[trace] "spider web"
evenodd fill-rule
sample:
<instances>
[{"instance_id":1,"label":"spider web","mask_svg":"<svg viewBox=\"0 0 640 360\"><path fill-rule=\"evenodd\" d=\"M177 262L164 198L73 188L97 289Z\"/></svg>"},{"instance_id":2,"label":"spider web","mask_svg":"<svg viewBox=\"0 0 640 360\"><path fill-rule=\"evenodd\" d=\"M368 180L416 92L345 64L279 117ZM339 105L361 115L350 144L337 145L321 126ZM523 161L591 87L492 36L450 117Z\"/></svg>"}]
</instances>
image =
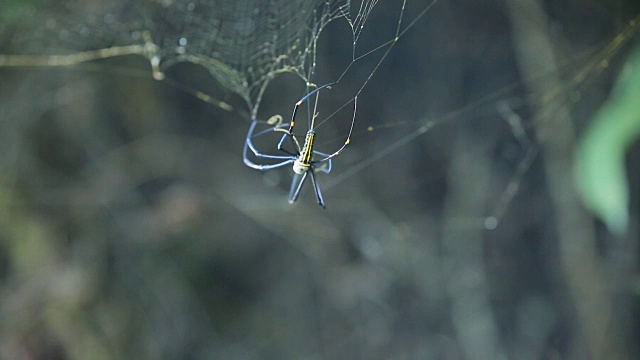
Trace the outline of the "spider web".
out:
<instances>
[{"instance_id":1,"label":"spider web","mask_svg":"<svg viewBox=\"0 0 640 360\"><path fill-rule=\"evenodd\" d=\"M96 60L129 55L141 55L149 61L154 79L163 80L168 69L179 63L192 63L204 67L220 86L240 96L251 110L251 119L257 119L259 107L265 91L272 80L285 73L291 73L305 81L307 90L314 87L320 36L327 26L335 20L344 21L351 30L351 53L346 66L333 81L338 83L356 67L359 61L377 56L362 78L355 82L356 88L339 107L317 123L318 128L352 102L365 88L396 44L439 0L420 5L408 16L404 13L406 2L397 5L391 23L394 29L386 33L390 40L369 47L361 46L361 38L378 0L365 0L360 2L329 0L276 1L138 0L123 2L33 0L29 1L6 1L0 8L0 67L40 67L73 66ZM328 181L328 188L334 186L426 133L437 124L459 117L500 99L504 92L500 90L440 118L389 122L379 125L364 123L363 132L400 127L416 128L410 132ZM508 124L514 137L524 151L513 175L495 208L485 220L490 228L503 216L521 181L536 155L536 146L532 144L522 119L508 101L499 101L495 112ZM635 20L600 52L586 54L596 58L597 65L614 57L627 41L632 40L639 22ZM566 82L566 87L556 89L559 101L583 84L599 68L589 60L583 69ZM199 97L224 109L232 109L231 105L198 91L176 84ZM555 94L542 94L541 97L553 98Z\"/></svg>"},{"instance_id":2,"label":"spider web","mask_svg":"<svg viewBox=\"0 0 640 360\"><path fill-rule=\"evenodd\" d=\"M40 82L42 71L3 69L0 89L2 134L0 204L7 216L0 219L1 268L7 281L1 315L0 358L33 357L57 345L80 358L102 353L107 358L149 357L264 358L276 352L279 358L389 357L437 358L444 353L460 357L499 358L507 351L543 358L549 354L582 354L582 338L565 328L610 329L598 322L599 308L575 321L565 288L558 287L557 252L551 235L555 230L540 176L540 146L534 134L536 103L551 109L537 125L551 128L561 121L559 107L571 107L583 124L598 101L628 44L637 39L639 20L616 15L614 29L581 47L566 43L556 86L537 92L525 88L537 80L550 81L552 73L523 74L516 83L500 81L509 52L497 44L509 43L497 30L485 38L473 37L499 23L502 2L447 2L450 11L420 18L429 4L412 0L403 18L400 2L281 2L205 1L56 2L35 0L2 2L0 17L0 66L82 66L63 72L54 84ZM203 110L172 92L152 92L158 86L132 81L113 92L114 83L125 82L98 67L96 85L74 76L89 61L136 54L152 65L153 76L183 90L169 69L180 62L201 65L223 88L239 95L253 112L245 120L286 113L315 84L338 80L341 85L322 95L318 142L344 141L344 131L331 126L350 119L347 104L360 93L353 147L340 156L333 173L320 179L330 210L321 214L310 196L291 207L286 202L287 181L274 171L261 177L242 166L239 156L245 129L236 122L211 121L211 106ZM62 327L56 317L39 316L40 303L49 303L71 314ZM278 79L290 73L307 88L289 92ZM457 69L475 62L485 65L466 74L448 73L441 63ZM614 253L632 254L638 249L602 241ZM611 266L621 280L627 278L619 257L611 256ZM321 44L344 42L348 51L336 55ZM448 21L467 30L463 45ZM229 105L192 90L199 98L229 109ZM583 256L575 264L579 273L593 261ZM343 59L332 72L323 67L335 57ZM492 303L507 305L497 317ZM429 56L457 55L429 63ZM269 41L267 55L254 51ZM331 114L344 107L345 120ZM471 96L468 83L481 83ZM278 20L280 28L271 28L267 19ZM38 290L51 282L51 293ZM367 29L378 35L367 40Z\"/></svg>"},{"instance_id":3,"label":"spider web","mask_svg":"<svg viewBox=\"0 0 640 360\"><path fill-rule=\"evenodd\" d=\"M223 88L240 95L255 113L265 87L279 73L294 73L306 80L314 73L317 40L324 27L337 18L345 18L356 32L360 32L368 15L377 1L364 1L353 14L350 2L337 0L259 1L242 0L238 1L144 0L104 2L98 1L46 1L4 2L0 7L0 48L4 55L0 55L0 66L71 66L92 60L129 55L142 55L151 62L154 79L163 79L165 70L178 63L187 62L203 66Z\"/></svg>"}]
</instances>

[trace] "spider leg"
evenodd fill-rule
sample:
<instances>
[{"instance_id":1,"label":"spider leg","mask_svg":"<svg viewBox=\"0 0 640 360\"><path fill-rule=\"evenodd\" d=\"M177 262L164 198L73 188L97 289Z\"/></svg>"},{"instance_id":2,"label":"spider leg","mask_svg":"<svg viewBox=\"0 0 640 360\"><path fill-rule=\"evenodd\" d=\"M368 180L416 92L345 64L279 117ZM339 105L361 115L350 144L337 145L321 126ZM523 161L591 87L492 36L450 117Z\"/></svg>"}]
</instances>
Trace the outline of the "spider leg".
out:
<instances>
[{"instance_id":1,"label":"spider leg","mask_svg":"<svg viewBox=\"0 0 640 360\"><path fill-rule=\"evenodd\" d=\"M332 160L330 157L326 162L326 164L322 164L315 169L319 171L326 173L330 173L332 169ZM329 154L314 150L314 154L317 154L324 157L328 157L331 155ZM316 162L314 161L314 163L318 163Z\"/></svg>"},{"instance_id":2,"label":"spider leg","mask_svg":"<svg viewBox=\"0 0 640 360\"><path fill-rule=\"evenodd\" d=\"M322 194L319 186L316 180L315 175L315 173L312 169L310 172L312 183L316 197L318 204L324 209L326 208Z\"/></svg>"},{"instance_id":3,"label":"spider leg","mask_svg":"<svg viewBox=\"0 0 640 360\"><path fill-rule=\"evenodd\" d=\"M296 173L292 181L290 190L289 199L289 203L292 204L297 200L300 193L302 187L309 173L310 172L305 172L305 173L301 175Z\"/></svg>"},{"instance_id":4,"label":"spider leg","mask_svg":"<svg viewBox=\"0 0 640 360\"><path fill-rule=\"evenodd\" d=\"M278 144L278 149L283 151L282 147L286 136L291 136L292 142L295 149L296 147L298 152L302 152L299 146L293 139L293 134L292 132L295 125L295 119L300 106L310 97L317 93L319 91L330 86L335 84L335 82L332 82L319 87L310 92L303 97L295 104L288 130L283 136Z\"/></svg>"},{"instance_id":5,"label":"spider leg","mask_svg":"<svg viewBox=\"0 0 640 360\"><path fill-rule=\"evenodd\" d=\"M268 133L272 133L274 131L285 131L283 130L277 130L286 128L290 126L288 123L282 123L275 126L270 127L257 133L253 134L253 132L255 129L255 125L253 125L254 129L250 129L249 134L248 132L247 137L254 138L256 138L263 135ZM257 125L258 121L254 120L253 122Z\"/></svg>"},{"instance_id":6,"label":"spider leg","mask_svg":"<svg viewBox=\"0 0 640 360\"><path fill-rule=\"evenodd\" d=\"M318 163L328 161L334 157L338 155L345 149L347 145L349 145L351 141L351 137L355 120L357 109L357 95L354 99L354 110L349 132L347 138L345 142L338 150L331 154L320 160L317 160L316 163Z\"/></svg>"},{"instance_id":7,"label":"spider leg","mask_svg":"<svg viewBox=\"0 0 640 360\"><path fill-rule=\"evenodd\" d=\"M298 144L295 140L293 136L294 135L289 132L292 130L290 130L284 134L283 135L278 143L277 148L277 149L286 153L291 153L282 147L285 140L285 138L289 137L293 146L296 151L300 152L301 150ZM289 128L292 129L292 128L293 127Z\"/></svg>"},{"instance_id":8,"label":"spider leg","mask_svg":"<svg viewBox=\"0 0 640 360\"><path fill-rule=\"evenodd\" d=\"M280 130L284 133L280 140L278 144L277 149L291 156L298 156L298 155L301 151L301 149L297 139L294 138L294 135L287 130ZM283 147L283 141L284 143L286 137L290 137L294 148L297 153L294 153L287 150Z\"/></svg>"},{"instance_id":9,"label":"spider leg","mask_svg":"<svg viewBox=\"0 0 640 360\"><path fill-rule=\"evenodd\" d=\"M266 171L292 164L296 160L293 158L287 157L287 160L274 164L257 164L250 160L247 155L247 147L246 144L243 153L243 161L245 165L249 167L257 170ZM259 157L271 158L272 157L263 156L256 154Z\"/></svg>"},{"instance_id":10,"label":"spider leg","mask_svg":"<svg viewBox=\"0 0 640 360\"><path fill-rule=\"evenodd\" d=\"M252 138L266 133L265 131L260 132L254 135L255 128L258 121L254 121L251 125L248 131L243 149L243 162L249 167L259 170L264 171L273 169L277 168L291 164L295 161L296 157L294 156L283 156L264 154L258 151L253 144ZM261 158L282 160L284 160L280 162L275 164L257 164L250 160L249 158L247 149L250 149L253 154L257 157ZM269 129L270 132L273 129Z\"/></svg>"},{"instance_id":11,"label":"spider leg","mask_svg":"<svg viewBox=\"0 0 640 360\"><path fill-rule=\"evenodd\" d=\"M257 149L253 143L252 139L265 134L273 132L274 130L282 128L287 126L287 124L280 124L275 127L263 130L255 134L253 133L258 122L254 120L248 130L245 140L245 147L244 152L246 153L247 146L253 152L255 156L263 158L276 159L289 159L296 154L288 154L292 156L274 155L264 154L257 150Z\"/></svg>"},{"instance_id":12,"label":"spider leg","mask_svg":"<svg viewBox=\"0 0 640 360\"><path fill-rule=\"evenodd\" d=\"M261 153L260 151L256 149L252 142L250 140L245 143L245 154L246 152L246 148L249 148L256 157L264 158L269 159L292 159L290 158L295 157L298 156L294 154L286 155L274 155Z\"/></svg>"},{"instance_id":13,"label":"spider leg","mask_svg":"<svg viewBox=\"0 0 640 360\"><path fill-rule=\"evenodd\" d=\"M302 103L319 91L325 88L327 88L335 84L337 82L330 82L332 83L328 83L317 88L310 92L302 98L300 99L296 105L297 106L301 105Z\"/></svg>"}]
</instances>

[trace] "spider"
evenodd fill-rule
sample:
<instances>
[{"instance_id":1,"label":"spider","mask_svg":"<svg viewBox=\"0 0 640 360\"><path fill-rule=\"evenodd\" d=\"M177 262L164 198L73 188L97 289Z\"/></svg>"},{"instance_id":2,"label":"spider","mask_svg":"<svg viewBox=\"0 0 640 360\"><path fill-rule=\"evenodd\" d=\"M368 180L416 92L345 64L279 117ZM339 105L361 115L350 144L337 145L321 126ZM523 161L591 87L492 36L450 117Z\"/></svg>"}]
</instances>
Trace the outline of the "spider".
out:
<instances>
[{"instance_id":1,"label":"spider","mask_svg":"<svg viewBox=\"0 0 640 360\"><path fill-rule=\"evenodd\" d=\"M314 126L315 118L315 110L302 147L293 132L297 112L300 106L311 97L323 89L329 89L334 83L329 83L313 90L300 99L295 105L290 123L282 123L281 118L275 126L254 134L258 121L254 119L248 131L243 152L243 160L246 165L257 170L266 171L282 167L288 165L292 165L294 174L289 193L289 203L292 204L296 201L307 178L310 177L318 204L323 208L326 208L322 194L314 173L320 171L330 174L332 167L332 159L343 151L349 143L354 124L357 104L357 95L354 99L354 111L347 139L339 149L333 153L329 154L314 150L314 145L316 134ZM273 155L260 152L253 144L253 139L268 133L272 131L284 132L277 146L278 151L282 151L286 155ZM248 158L248 148L257 158L278 160L279 162L272 164L256 164ZM283 146L286 138L289 138L295 150L294 152L286 150ZM323 158L317 160L313 159L315 154Z\"/></svg>"}]
</instances>

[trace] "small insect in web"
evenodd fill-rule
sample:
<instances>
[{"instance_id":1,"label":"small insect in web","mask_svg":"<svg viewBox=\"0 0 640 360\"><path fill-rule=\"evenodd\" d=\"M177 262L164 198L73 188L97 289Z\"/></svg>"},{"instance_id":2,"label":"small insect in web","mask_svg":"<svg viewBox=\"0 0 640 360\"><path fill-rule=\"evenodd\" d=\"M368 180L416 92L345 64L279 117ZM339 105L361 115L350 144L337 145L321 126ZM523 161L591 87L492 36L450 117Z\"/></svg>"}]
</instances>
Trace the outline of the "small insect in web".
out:
<instances>
[{"instance_id":1,"label":"small insect in web","mask_svg":"<svg viewBox=\"0 0 640 360\"><path fill-rule=\"evenodd\" d=\"M332 159L341 153L349 144L355 120L357 105L357 96L353 99L354 109L349 131L345 142L338 150L330 154L314 150L316 135L315 125L317 101L320 90L329 89L334 83L329 83L313 90L300 99L295 105L290 123L282 123L281 116L276 125L254 134L258 121L254 119L248 131L243 152L243 160L246 165L257 170L266 171L282 167L288 165L292 165L294 174L289 193L289 200L291 204L296 201L307 178L310 177L318 204L325 209L325 202L315 174L317 172L331 173L332 167ZM308 131L306 133L304 142L302 146L293 132L297 113L301 105L316 94L316 102ZM280 155L266 154L256 148L252 140L274 131L284 133L277 145L277 149L286 155ZM270 164L258 164L249 159L248 149L259 159L270 159L278 162ZM284 148L284 144L287 138L291 141L294 150L290 151ZM315 156L319 156L321 158L316 161Z\"/></svg>"}]
</instances>

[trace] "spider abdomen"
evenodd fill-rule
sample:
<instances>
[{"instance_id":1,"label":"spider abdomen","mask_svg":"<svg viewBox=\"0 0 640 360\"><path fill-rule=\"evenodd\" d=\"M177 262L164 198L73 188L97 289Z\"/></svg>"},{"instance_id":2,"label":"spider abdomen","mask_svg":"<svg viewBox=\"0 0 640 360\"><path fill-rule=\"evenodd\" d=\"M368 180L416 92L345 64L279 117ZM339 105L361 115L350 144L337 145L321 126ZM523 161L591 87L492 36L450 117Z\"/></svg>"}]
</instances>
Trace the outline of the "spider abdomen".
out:
<instances>
[{"instance_id":1,"label":"spider abdomen","mask_svg":"<svg viewBox=\"0 0 640 360\"><path fill-rule=\"evenodd\" d=\"M297 174L303 174L309 170L312 166L313 148L315 137L315 132L311 130L306 133L305 141L300 154L293 164L293 171Z\"/></svg>"}]
</instances>

